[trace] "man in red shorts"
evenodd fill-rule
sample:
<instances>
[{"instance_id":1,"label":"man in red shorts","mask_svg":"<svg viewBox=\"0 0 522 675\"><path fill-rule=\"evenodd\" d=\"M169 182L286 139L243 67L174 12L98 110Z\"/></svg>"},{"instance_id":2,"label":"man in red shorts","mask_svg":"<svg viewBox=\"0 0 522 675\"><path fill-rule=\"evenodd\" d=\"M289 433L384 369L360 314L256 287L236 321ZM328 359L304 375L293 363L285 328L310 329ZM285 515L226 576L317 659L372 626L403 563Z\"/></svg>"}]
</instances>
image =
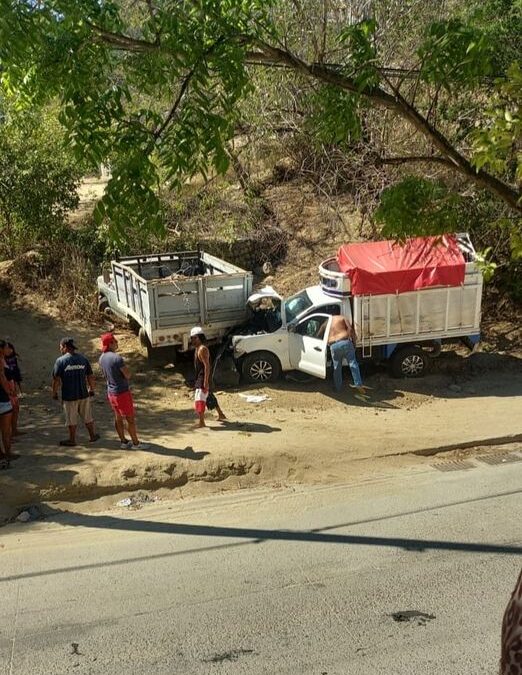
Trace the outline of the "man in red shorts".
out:
<instances>
[{"instance_id":1,"label":"man in red shorts","mask_svg":"<svg viewBox=\"0 0 522 675\"><path fill-rule=\"evenodd\" d=\"M118 346L118 342L112 333L106 333L101 336L102 354L99 360L99 365L106 379L108 399L115 416L115 427L120 440L120 449L146 450L150 446L139 441L138 437L133 400L129 384L130 374L122 356L116 353ZM125 438L125 429L124 422L125 420L131 440Z\"/></svg>"}]
</instances>

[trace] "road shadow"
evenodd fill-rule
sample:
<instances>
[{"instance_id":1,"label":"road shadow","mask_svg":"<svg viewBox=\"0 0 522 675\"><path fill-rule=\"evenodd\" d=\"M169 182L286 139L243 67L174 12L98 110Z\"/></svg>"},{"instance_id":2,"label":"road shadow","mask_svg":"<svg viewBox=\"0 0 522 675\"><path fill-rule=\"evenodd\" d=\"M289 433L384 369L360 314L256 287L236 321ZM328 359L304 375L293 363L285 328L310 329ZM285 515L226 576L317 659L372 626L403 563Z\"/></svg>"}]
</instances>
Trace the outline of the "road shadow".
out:
<instances>
[{"instance_id":1,"label":"road shadow","mask_svg":"<svg viewBox=\"0 0 522 675\"><path fill-rule=\"evenodd\" d=\"M48 507L45 513L45 520L65 526L106 529L116 531L137 532L237 540L232 542L149 555L106 562L102 562L17 574L0 578L0 583L70 572L77 573L82 570L95 569L190 554L197 554L229 548L262 543L270 541L381 547L400 549L408 552L423 553L434 550L462 553L480 553L522 556L522 546L494 544L481 542L444 541L444 540L331 533L331 529L388 519L384 517L340 525L327 526L311 530L289 530L200 525L137 520L106 515L84 514L72 513ZM502 495L492 495L487 497L443 504L433 509L439 509L516 493L502 493ZM390 517L409 515L418 511L411 511L404 514L395 514Z\"/></svg>"},{"instance_id":2,"label":"road shadow","mask_svg":"<svg viewBox=\"0 0 522 675\"><path fill-rule=\"evenodd\" d=\"M490 544L482 542L468 542L413 538L342 534L304 530L290 530L201 525L126 519L107 515L75 514L66 524L75 526L137 532L147 532L163 534L241 539L248 539L256 541L279 541L372 546L399 548L407 551L424 552L431 550L440 550L458 552L522 555L522 546L513 545ZM57 511L54 515L48 515L47 520L61 522L55 516L61 512Z\"/></svg>"}]
</instances>

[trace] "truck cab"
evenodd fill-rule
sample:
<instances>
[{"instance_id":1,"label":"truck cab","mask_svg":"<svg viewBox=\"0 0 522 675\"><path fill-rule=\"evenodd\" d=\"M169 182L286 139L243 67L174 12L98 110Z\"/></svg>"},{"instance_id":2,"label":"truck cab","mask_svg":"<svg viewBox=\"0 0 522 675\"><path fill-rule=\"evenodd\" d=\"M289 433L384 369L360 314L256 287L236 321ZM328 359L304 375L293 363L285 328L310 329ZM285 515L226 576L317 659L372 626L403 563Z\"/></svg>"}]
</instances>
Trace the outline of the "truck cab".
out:
<instances>
[{"instance_id":1,"label":"truck cab","mask_svg":"<svg viewBox=\"0 0 522 675\"><path fill-rule=\"evenodd\" d=\"M281 323L277 330L267 333L233 336L232 341L234 357L245 379L253 383L265 383L277 379L282 371L297 370L325 379L327 364L327 345L331 316L341 313L351 321L351 309L348 297L343 300L325 294L318 284L302 290L287 299L283 299L272 289L262 289L260 296L256 294L249 299L254 301L261 297L272 297L279 307ZM327 324L322 337L318 339L317 335L325 322Z\"/></svg>"}]
</instances>

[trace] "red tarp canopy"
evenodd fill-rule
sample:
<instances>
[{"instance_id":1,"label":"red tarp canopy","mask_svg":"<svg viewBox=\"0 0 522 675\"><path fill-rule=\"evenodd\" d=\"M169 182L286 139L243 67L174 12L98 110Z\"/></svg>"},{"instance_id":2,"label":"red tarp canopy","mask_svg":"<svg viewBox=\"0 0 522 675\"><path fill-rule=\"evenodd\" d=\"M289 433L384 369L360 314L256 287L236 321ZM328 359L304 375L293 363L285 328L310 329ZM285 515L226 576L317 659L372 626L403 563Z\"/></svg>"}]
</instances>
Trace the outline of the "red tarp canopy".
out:
<instances>
[{"instance_id":1,"label":"red tarp canopy","mask_svg":"<svg viewBox=\"0 0 522 675\"><path fill-rule=\"evenodd\" d=\"M337 261L341 272L347 274L351 281L351 287L353 295L402 293L432 286L458 286L464 282L465 270L465 260L457 244L456 236L445 235L441 237L422 237L409 239L400 244L393 241L383 241L348 244L341 246L337 254Z\"/></svg>"}]
</instances>

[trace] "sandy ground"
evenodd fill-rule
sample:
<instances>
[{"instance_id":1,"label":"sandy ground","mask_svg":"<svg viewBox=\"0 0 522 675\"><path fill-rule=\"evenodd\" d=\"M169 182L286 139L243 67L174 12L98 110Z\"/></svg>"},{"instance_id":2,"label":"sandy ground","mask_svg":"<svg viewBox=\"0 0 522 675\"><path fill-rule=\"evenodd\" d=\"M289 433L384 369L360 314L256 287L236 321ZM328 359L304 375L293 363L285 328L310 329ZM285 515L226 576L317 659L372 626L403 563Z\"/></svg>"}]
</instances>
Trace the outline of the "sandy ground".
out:
<instances>
[{"instance_id":1,"label":"sandy ground","mask_svg":"<svg viewBox=\"0 0 522 675\"><path fill-rule=\"evenodd\" d=\"M74 335L81 350L96 363L99 354L98 337L103 327L69 323L27 307L0 307L2 332L12 339L21 355L25 396L22 402L21 425L25 432L14 445L20 456L0 478L0 504L14 506L45 500L85 500L140 489L165 489L187 491L197 485L200 491L268 484L345 482L365 474L375 477L380 471L378 459L386 457L388 463L433 461L410 453L448 446L457 446L499 437L522 440L522 371L522 360L513 354L475 354L468 358L454 354L444 355L434 363L434 372L421 380L393 381L384 370L366 371L365 380L373 389L367 405L355 400L349 388L340 396L334 396L329 383L313 378L301 383L286 381L259 391L248 387L231 388L217 393L230 422L220 425L210 416L207 430L193 430L192 393L185 381L191 370L189 361L170 368L152 370L142 354L134 334L119 331L120 347L131 368L141 436L152 445L147 452L120 451L112 423L112 418L100 379L94 406L100 441L90 446L85 429L79 431L79 445L74 448L60 448L57 442L65 436L61 406L50 399L49 380L61 336ZM265 393L270 399L260 404L246 403L240 393Z\"/></svg>"}]
</instances>

